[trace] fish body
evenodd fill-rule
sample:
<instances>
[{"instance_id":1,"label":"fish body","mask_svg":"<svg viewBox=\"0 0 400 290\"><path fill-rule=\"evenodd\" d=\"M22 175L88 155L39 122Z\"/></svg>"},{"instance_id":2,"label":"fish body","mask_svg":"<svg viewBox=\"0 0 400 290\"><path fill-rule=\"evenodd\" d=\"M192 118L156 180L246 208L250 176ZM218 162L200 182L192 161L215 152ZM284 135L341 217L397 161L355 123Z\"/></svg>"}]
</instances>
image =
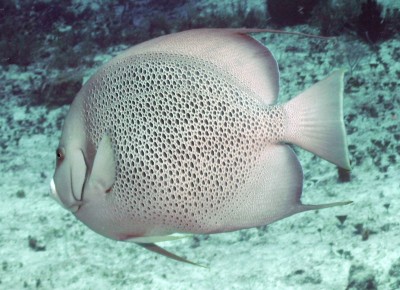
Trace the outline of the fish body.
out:
<instances>
[{"instance_id":1,"label":"fish body","mask_svg":"<svg viewBox=\"0 0 400 290\"><path fill-rule=\"evenodd\" d=\"M321 208L345 203L321 205L302 205L301 199L303 176L300 163L288 143L294 143L346 169L350 169L344 129L342 107L343 71L338 71L285 104L276 104L279 88L279 74L276 61L270 51L247 34L258 30L228 29L201 29L172 34L142 43L124 52L103 66L83 87L75 99L66 118L57 154L57 166L51 185L52 195L65 207L72 211L76 217L96 232L112 239L134 241L153 250L154 242L172 239L174 233L206 234L223 232L264 225L302 211Z\"/></svg>"}]
</instances>

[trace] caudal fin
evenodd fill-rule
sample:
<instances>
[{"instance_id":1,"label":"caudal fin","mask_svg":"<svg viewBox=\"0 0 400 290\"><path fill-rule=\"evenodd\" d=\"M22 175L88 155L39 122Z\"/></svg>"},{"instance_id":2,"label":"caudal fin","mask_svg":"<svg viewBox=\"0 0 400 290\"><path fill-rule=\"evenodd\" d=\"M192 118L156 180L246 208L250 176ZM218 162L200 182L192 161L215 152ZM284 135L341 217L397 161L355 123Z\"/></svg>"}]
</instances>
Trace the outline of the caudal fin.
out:
<instances>
[{"instance_id":1,"label":"caudal fin","mask_svg":"<svg viewBox=\"0 0 400 290\"><path fill-rule=\"evenodd\" d=\"M343 116L343 82L344 70L338 70L325 79L317 83L284 105L284 109L288 118L288 123L284 141L295 144L345 169L350 170L350 165Z\"/></svg>"}]
</instances>

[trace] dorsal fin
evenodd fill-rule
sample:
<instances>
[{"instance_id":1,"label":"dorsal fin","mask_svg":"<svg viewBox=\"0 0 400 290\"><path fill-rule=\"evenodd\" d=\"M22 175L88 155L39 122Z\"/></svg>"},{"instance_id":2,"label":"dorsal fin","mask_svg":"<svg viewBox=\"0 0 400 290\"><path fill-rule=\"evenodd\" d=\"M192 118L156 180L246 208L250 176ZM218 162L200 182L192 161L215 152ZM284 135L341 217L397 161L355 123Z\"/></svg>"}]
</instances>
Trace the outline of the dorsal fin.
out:
<instances>
[{"instance_id":1,"label":"dorsal fin","mask_svg":"<svg viewBox=\"0 0 400 290\"><path fill-rule=\"evenodd\" d=\"M258 29L196 29L168 35L162 36L137 45L125 51L108 64L111 65L122 58L148 53L167 53L178 54L197 57L213 63L223 68L230 74L238 78L248 88L255 93L255 97L265 104L270 104L274 103L278 96L279 88L279 73L277 63L271 52L267 48L251 37L248 33L265 31Z\"/></svg>"}]
</instances>

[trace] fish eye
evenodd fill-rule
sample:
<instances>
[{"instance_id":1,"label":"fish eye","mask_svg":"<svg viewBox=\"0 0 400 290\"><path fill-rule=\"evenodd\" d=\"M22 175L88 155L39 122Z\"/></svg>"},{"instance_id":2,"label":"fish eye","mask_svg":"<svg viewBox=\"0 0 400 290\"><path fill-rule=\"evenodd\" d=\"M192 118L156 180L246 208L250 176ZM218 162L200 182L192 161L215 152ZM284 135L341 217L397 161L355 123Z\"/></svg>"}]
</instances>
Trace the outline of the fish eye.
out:
<instances>
[{"instance_id":1,"label":"fish eye","mask_svg":"<svg viewBox=\"0 0 400 290\"><path fill-rule=\"evenodd\" d=\"M59 162L63 160L65 156L65 153L63 148L59 148L56 150L56 154L57 162Z\"/></svg>"}]
</instances>

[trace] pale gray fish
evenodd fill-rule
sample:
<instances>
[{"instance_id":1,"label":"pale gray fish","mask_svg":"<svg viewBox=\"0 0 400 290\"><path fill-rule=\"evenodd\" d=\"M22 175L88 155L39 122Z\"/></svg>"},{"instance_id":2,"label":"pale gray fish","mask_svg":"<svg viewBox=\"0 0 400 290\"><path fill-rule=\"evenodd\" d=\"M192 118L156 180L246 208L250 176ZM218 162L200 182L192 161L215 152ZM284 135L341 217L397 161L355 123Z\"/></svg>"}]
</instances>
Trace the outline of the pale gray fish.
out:
<instances>
[{"instance_id":1,"label":"pale gray fish","mask_svg":"<svg viewBox=\"0 0 400 290\"><path fill-rule=\"evenodd\" d=\"M192 263L157 246L153 243L180 238L176 233L193 234L207 234L224 232L265 225L299 212L346 204L342 202L319 205L305 205L301 203L303 176L301 165L288 143L295 144L345 169L350 169L342 109L344 70L337 71L285 104L276 104L279 88L279 75L277 63L270 51L247 33L264 31L252 29L199 29L163 36L137 45L125 51L100 68L81 89L72 104L65 121L57 153L57 166L51 185L51 192L55 199L72 212L79 220L98 233L111 239L135 242L147 248L177 260Z\"/></svg>"}]
</instances>

